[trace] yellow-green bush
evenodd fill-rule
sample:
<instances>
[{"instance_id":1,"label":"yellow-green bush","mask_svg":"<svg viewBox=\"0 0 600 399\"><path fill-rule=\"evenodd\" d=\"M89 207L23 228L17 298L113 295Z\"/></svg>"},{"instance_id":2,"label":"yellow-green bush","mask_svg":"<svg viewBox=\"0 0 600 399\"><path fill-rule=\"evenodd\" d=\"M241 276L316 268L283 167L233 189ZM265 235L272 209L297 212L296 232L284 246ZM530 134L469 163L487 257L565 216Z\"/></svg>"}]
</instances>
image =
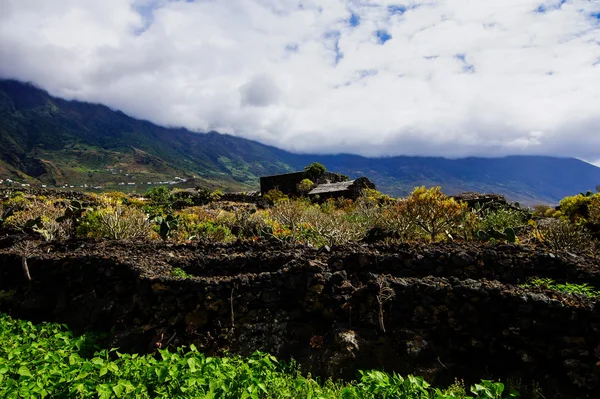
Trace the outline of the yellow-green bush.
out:
<instances>
[{"instance_id":1,"label":"yellow-green bush","mask_svg":"<svg viewBox=\"0 0 600 399\"><path fill-rule=\"evenodd\" d=\"M23 201L19 201L20 208L21 210L14 212L14 214L6 219L4 226L8 228L23 231L26 227L27 223L38 218L43 218L47 223L51 220L55 220L64 214L65 209L65 205L56 204L50 200L41 201L36 199L30 201L24 198Z\"/></svg>"},{"instance_id":2,"label":"yellow-green bush","mask_svg":"<svg viewBox=\"0 0 600 399\"><path fill-rule=\"evenodd\" d=\"M595 194L590 202L589 206L588 204L589 220L590 222L596 224L600 224L600 194Z\"/></svg>"},{"instance_id":3,"label":"yellow-green bush","mask_svg":"<svg viewBox=\"0 0 600 399\"><path fill-rule=\"evenodd\" d=\"M428 189L424 187L417 187L409 196L406 200L406 214L413 224L423 233L432 240L436 240L442 238L444 233L448 232L461 223L467 208L467 204L457 202L454 198L450 198L441 192L441 187L435 187Z\"/></svg>"},{"instance_id":4,"label":"yellow-green bush","mask_svg":"<svg viewBox=\"0 0 600 399\"><path fill-rule=\"evenodd\" d=\"M290 198L289 197L279 190L274 189L270 190L261 197L270 204L274 204L281 201L287 200Z\"/></svg>"},{"instance_id":5,"label":"yellow-green bush","mask_svg":"<svg viewBox=\"0 0 600 399\"><path fill-rule=\"evenodd\" d=\"M125 239L133 239L148 238L152 230L152 225L147 215L142 211L136 208L122 205L110 205L96 211L88 212L78 229L79 234L92 238Z\"/></svg>"},{"instance_id":6,"label":"yellow-green bush","mask_svg":"<svg viewBox=\"0 0 600 399\"><path fill-rule=\"evenodd\" d=\"M592 200L592 196L582 195L584 194L580 194L573 196L568 196L562 199L559 203L561 213L572 221L575 222L579 222L582 218L584 222L588 212L588 207Z\"/></svg>"},{"instance_id":7,"label":"yellow-green bush","mask_svg":"<svg viewBox=\"0 0 600 399\"><path fill-rule=\"evenodd\" d=\"M303 194L307 194L315 185L313 181L307 178L305 178L300 182L298 186L298 190Z\"/></svg>"},{"instance_id":8,"label":"yellow-green bush","mask_svg":"<svg viewBox=\"0 0 600 399\"><path fill-rule=\"evenodd\" d=\"M235 240L235 237L231 232L226 226L216 224L213 222L208 221L206 222L202 222L198 224L191 225L188 227L188 231L191 235L187 238L191 240L196 239L205 239L209 241L216 242L229 242Z\"/></svg>"}]
</instances>

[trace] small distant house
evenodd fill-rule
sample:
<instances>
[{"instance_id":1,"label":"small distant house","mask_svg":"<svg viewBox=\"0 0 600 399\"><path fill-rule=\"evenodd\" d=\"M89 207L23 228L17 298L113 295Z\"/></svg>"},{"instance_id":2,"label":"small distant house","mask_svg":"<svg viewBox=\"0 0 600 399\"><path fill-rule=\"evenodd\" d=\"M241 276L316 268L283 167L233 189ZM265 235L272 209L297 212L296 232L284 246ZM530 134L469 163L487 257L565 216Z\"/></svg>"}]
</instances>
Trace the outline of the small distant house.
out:
<instances>
[{"instance_id":1,"label":"small distant house","mask_svg":"<svg viewBox=\"0 0 600 399\"><path fill-rule=\"evenodd\" d=\"M451 197L458 201L467 203L469 207L481 206L489 204L502 205L507 205L507 202L504 196L499 194L482 194L475 192L464 192Z\"/></svg>"},{"instance_id":2,"label":"small distant house","mask_svg":"<svg viewBox=\"0 0 600 399\"><path fill-rule=\"evenodd\" d=\"M271 190L278 190L287 195L300 195L299 185L302 180L306 178L305 172L295 172L291 173L269 176L261 177L260 180L261 194L264 194ZM313 183L320 184L335 183L347 181L348 177L337 173L325 172Z\"/></svg>"},{"instance_id":3,"label":"small distant house","mask_svg":"<svg viewBox=\"0 0 600 399\"><path fill-rule=\"evenodd\" d=\"M355 180L351 180L346 176L337 173L325 172L314 181L315 186L308 194L309 197L321 201L331 198L338 198L342 197L352 199L356 199L361 195L361 191L365 188L370 188L375 189L375 185L366 178L362 177ZM261 192L262 196L271 190L278 190L287 195L296 196L302 194L299 189L300 182L306 178L305 172L295 172L285 174L261 177L260 180Z\"/></svg>"},{"instance_id":4,"label":"small distant house","mask_svg":"<svg viewBox=\"0 0 600 399\"><path fill-rule=\"evenodd\" d=\"M370 180L365 177L362 177L355 180L333 183L319 184L308 193L309 197L321 201L329 199L344 198L356 200L360 197L363 189L375 189L375 185Z\"/></svg>"}]
</instances>

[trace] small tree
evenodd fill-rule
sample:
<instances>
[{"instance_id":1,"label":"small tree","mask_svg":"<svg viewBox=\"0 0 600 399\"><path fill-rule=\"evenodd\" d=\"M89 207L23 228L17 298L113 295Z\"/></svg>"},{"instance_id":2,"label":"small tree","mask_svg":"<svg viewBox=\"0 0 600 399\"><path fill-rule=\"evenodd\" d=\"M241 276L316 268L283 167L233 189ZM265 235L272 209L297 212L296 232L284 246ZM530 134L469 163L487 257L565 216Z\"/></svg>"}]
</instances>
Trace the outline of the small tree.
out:
<instances>
[{"instance_id":1,"label":"small tree","mask_svg":"<svg viewBox=\"0 0 600 399\"><path fill-rule=\"evenodd\" d=\"M448 230L450 230L461 222L464 214L467 209L466 203L461 203L443 194L440 187L436 187L428 189L424 187L419 187L414 189L410 195L405 201L406 212L409 219L417 227L430 236L431 240L435 240L438 235Z\"/></svg>"},{"instance_id":2,"label":"small tree","mask_svg":"<svg viewBox=\"0 0 600 399\"><path fill-rule=\"evenodd\" d=\"M315 181L327 171L325 166L320 163L316 162L314 162L304 168L304 177L311 180L311 181Z\"/></svg>"},{"instance_id":3,"label":"small tree","mask_svg":"<svg viewBox=\"0 0 600 399\"><path fill-rule=\"evenodd\" d=\"M298 188L299 192L303 194L307 194L316 185L310 179L306 178L299 183Z\"/></svg>"}]
</instances>

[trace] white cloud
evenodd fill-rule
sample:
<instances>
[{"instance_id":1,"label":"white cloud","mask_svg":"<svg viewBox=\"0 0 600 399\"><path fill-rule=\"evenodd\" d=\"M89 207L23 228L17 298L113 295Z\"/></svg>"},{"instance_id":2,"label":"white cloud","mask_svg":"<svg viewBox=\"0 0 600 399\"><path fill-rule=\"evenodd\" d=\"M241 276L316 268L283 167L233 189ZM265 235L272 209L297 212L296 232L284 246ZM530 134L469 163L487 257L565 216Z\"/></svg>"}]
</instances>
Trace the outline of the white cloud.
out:
<instances>
[{"instance_id":1,"label":"white cloud","mask_svg":"<svg viewBox=\"0 0 600 399\"><path fill-rule=\"evenodd\" d=\"M1 0L0 5L0 77L30 81L58 96L102 103L159 124L181 126L200 131L215 129L301 152L351 152L367 155L417 154L453 156L519 154L552 154L594 160L600 158L600 23L600 2L583 0L425 0L421 1L267 0L187 1L147 0ZM352 13L360 23L355 27L349 22ZM382 33L392 38L382 44Z\"/></svg>"}]
</instances>

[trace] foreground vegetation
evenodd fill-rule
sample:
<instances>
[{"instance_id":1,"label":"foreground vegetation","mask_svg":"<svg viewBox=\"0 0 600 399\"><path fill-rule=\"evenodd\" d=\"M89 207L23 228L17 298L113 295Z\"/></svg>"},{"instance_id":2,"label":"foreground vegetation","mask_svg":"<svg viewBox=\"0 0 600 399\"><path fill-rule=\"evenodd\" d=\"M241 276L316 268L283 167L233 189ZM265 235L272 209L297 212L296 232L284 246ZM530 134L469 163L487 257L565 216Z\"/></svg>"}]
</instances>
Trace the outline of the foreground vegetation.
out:
<instances>
[{"instance_id":1,"label":"foreground vegetation","mask_svg":"<svg viewBox=\"0 0 600 399\"><path fill-rule=\"evenodd\" d=\"M316 246L337 245L363 241L395 242L452 240L490 242L516 242L543 246L553 251L566 251L591 255L598 255L600 224L600 194L580 194L562 199L559 209L542 205L529 209L513 204L495 204L473 207L444 195L439 188L418 187L406 198L392 198L373 190L365 189L362 197L355 201L342 199L324 201L312 201L305 197L289 198L280 192L268 192L258 204L222 202L220 192L175 190L159 187L149 191L143 196L120 193L90 194L79 200L30 195L17 191L7 192L0 204L0 230L6 232L22 232L47 241L77 237L104 239L152 239L179 242L199 241L226 242L237 240L264 240Z\"/></svg>"},{"instance_id":2,"label":"foreground vegetation","mask_svg":"<svg viewBox=\"0 0 600 399\"><path fill-rule=\"evenodd\" d=\"M507 393L502 383L485 381L466 389L460 382L446 389L434 389L420 377L391 375L378 371L360 372L360 381L348 383L327 381L323 383L302 375L294 364L282 364L268 354L256 353L248 359L237 357L204 357L194 346L172 352L167 349L159 349L156 355L133 355L120 353L116 350L100 350L88 335L76 337L62 325L47 323L38 325L0 315L0 397L5 398L80 398L97 397L102 399L117 398L341 398L349 399L384 398L428 399L473 398L489 399L517 397L517 393Z\"/></svg>"}]
</instances>

